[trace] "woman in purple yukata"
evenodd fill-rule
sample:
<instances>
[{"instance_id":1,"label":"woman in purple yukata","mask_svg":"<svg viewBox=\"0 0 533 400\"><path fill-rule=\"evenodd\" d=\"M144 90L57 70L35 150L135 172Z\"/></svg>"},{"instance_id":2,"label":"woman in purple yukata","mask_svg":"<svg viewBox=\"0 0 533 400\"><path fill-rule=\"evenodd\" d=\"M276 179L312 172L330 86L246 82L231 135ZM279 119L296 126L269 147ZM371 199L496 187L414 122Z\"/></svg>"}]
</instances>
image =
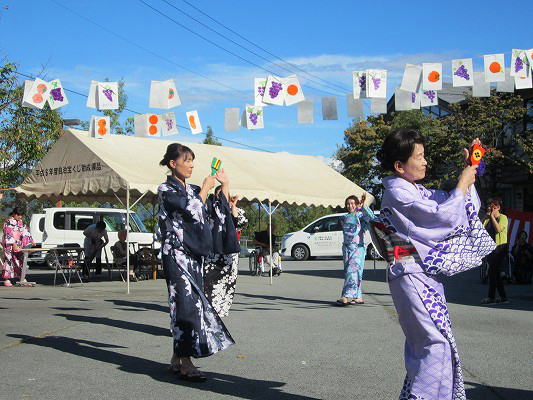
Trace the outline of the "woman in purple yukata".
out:
<instances>
[{"instance_id":1,"label":"woman in purple yukata","mask_svg":"<svg viewBox=\"0 0 533 400\"><path fill-rule=\"evenodd\" d=\"M197 382L205 381L206 377L192 364L191 357L197 358L210 356L233 345L234 341L220 318L204 294L203 287L203 264L206 256L213 252L213 225L218 233L223 224L223 220L231 219L227 199L229 195L229 181L223 169L214 176L209 176L204 179L202 188L185 182L192 176L194 155L190 148L174 142L167 147L166 153L160 164L169 168L171 172L166 181L159 186L158 195L160 206L158 228L158 234L162 248L162 263L167 283L171 324L170 329L173 336L173 355L171 361L171 370L177 373L181 379ZM214 215L209 216L206 201L208 193L215 185L215 180L219 181L222 187L218 202L213 203Z\"/></svg>"},{"instance_id":2,"label":"woman in purple yukata","mask_svg":"<svg viewBox=\"0 0 533 400\"><path fill-rule=\"evenodd\" d=\"M4 250L4 259L2 273L3 285L7 287L13 286L12 281L20 280L23 266L24 255L21 250L29 245L35 245L29 231L22 221L23 214L18 208L14 208L10 216L5 222L3 226L2 246ZM23 285L25 282L21 282Z\"/></svg>"},{"instance_id":3,"label":"woman in purple yukata","mask_svg":"<svg viewBox=\"0 0 533 400\"><path fill-rule=\"evenodd\" d=\"M406 340L405 345L405 364L407 373L399 400L466 400L460 360L452 330L442 284L439 280L439 274L452 275L479 266L483 258L494 250L495 244L484 228L478 216L479 199L474 187L476 166L467 166L462 172L455 189L450 192L438 190L429 190L415 183L425 177L427 163L424 157L424 137L416 131L401 129L392 132L387 136L378 155L382 167L394 175L383 179L384 191L380 219L391 265L388 271L390 290ZM478 138L473 143L480 143Z\"/></svg>"}]
</instances>

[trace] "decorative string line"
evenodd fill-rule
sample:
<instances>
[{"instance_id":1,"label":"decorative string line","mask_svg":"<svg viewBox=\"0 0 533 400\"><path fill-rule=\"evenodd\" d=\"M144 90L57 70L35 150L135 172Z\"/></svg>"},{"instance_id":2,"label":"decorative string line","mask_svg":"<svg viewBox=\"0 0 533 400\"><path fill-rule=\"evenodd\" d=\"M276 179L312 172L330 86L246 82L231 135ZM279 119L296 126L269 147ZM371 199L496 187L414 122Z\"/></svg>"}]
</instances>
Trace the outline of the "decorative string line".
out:
<instances>
[{"instance_id":1,"label":"decorative string line","mask_svg":"<svg viewBox=\"0 0 533 400\"><path fill-rule=\"evenodd\" d=\"M213 135L213 138L235 144L252 149L264 152L273 153L273 151L268 150L260 148L255 146L249 145L232 140ZM72 93L83 97L88 99L88 95L74 90L63 87L66 92ZM14 73L32 80L33 80L37 77L17 71L13 71ZM128 111L134 114L139 114L137 115L145 114L129 108L125 107L124 110ZM176 127L177 126L186 130L191 131L190 127L184 126L176 123ZM202 134L207 136L207 133L202 133Z\"/></svg>"}]
</instances>

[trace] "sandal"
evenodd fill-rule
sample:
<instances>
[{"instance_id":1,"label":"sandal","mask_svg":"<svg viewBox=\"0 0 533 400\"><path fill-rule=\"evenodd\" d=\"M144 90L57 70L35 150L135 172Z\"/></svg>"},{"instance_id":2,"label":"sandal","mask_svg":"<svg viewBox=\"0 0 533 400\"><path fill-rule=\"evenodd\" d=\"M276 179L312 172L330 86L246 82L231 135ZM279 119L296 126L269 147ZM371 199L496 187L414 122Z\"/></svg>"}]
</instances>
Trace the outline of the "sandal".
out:
<instances>
[{"instance_id":1,"label":"sandal","mask_svg":"<svg viewBox=\"0 0 533 400\"><path fill-rule=\"evenodd\" d=\"M180 368L181 368L179 364L170 363L168 367L168 371L175 374L179 374L180 372Z\"/></svg>"},{"instance_id":2,"label":"sandal","mask_svg":"<svg viewBox=\"0 0 533 400\"><path fill-rule=\"evenodd\" d=\"M346 306L350 304L349 302L343 302L343 301L339 299L339 300L336 301L336 305L338 306L342 306L342 307Z\"/></svg>"},{"instance_id":3,"label":"sandal","mask_svg":"<svg viewBox=\"0 0 533 400\"><path fill-rule=\"evenodd\" d=\"M12 287L13 285L11 281L9 280L5 280L3 283L4 286L7 287Z\"/></svg>"},{"instance_id":4,"label":"sandal","mask_svg":"<svg viewBox=\"0 0 533 400\"><path fill-rule=\"evenodd\" d=\"M191 382L205 382L207 379L207 377L197 370L192 370L187 373L182 373L180 372L178 373L179 379Z\"/></svg>"},{"instance_id":5,"label":"sandal","mask_svg":"<svg viewBox=\"0 0 533 400\"><path fill-rule=\"evenodd\" d=\"M361 304L355 300L350 300L352 301L348 302L348 304L352 305L356 305Z\"/></svg>"}]
</instances>

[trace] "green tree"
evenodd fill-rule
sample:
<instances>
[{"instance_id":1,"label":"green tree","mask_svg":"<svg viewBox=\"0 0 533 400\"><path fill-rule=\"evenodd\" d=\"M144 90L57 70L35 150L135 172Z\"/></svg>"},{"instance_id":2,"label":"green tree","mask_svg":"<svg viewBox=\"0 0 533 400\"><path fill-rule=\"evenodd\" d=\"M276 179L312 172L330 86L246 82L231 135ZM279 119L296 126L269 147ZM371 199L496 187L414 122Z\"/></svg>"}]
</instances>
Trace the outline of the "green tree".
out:
<instances>
[{"instance_id":1,"label":"green tree","mask_svg":"<svg viewBox=\"0 0 533 400\"><path fill-rule=\"evenodd\" d=\"M215 138L214 135L213 131L211 127L212 126L207 126L207 131L206 136L202 143L205 144L215 145L218 146L222 146L222 143Z\"/></svg>"},{"instance_id":2,"label":"green tree","mask_svg":"<svg viewBox=\"0 0 533 400\"><path fill-rule=\"evenodd\" d=\"M47 104L42 110L22 106L22 101L24 86L19 80L16 73L17 69L16 65L5 60L0 67L0 162L1 166L0 175L0 187L12 187L21 183L25 177L43 157L61 134L62 126L61 114L56 110L51 110Z\"/></svg>"}]
</instances>

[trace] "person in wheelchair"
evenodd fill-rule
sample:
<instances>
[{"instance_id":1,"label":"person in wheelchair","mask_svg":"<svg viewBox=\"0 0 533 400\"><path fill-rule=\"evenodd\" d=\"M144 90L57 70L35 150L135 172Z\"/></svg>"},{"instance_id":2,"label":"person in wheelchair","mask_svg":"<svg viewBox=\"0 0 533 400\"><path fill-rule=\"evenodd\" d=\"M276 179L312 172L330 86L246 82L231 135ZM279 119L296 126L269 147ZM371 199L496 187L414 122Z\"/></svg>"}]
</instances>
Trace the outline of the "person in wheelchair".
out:
<instances>
[{"instance_id":1,"label":"person in wheelchair","mask_svg":"<svg viewBox=\"0 0 533 400\"><path fill-rule=\"evenodd\" d=\"M275 230L275 226L276 225L272 224L272 234L270 240L271 240L273 252L272 257L273 260L270 260L270 253L269 234L268 229L263 231L257 232L254 233L254 238L253 242L257 247L259 255L262 256L265 261L272 269L272 275L279 276L282 272L281 266L279 262L279 254L276 247ZM263 266L262 268L261 273L265 272Z\"/></svg>"},{"instance_id":2,"label":"person in wheelchair","mask_svg":"<svg viewBox=\"0 0 533 400\"><path fill-rule=\"evenodd\" d=\"M123 265L127 263L126 257L129 255L130 265L130 269L129 273L130 277L130 281L138 281L135 271L136 267L138 267L138 259L136 255L130 254L127 248L127 234L126 230L122 230L118 232L118 241L113 245L114 251L114 257L116 253L119 258L114 261L119 265Z\"/></svg>"}]
</instances>

